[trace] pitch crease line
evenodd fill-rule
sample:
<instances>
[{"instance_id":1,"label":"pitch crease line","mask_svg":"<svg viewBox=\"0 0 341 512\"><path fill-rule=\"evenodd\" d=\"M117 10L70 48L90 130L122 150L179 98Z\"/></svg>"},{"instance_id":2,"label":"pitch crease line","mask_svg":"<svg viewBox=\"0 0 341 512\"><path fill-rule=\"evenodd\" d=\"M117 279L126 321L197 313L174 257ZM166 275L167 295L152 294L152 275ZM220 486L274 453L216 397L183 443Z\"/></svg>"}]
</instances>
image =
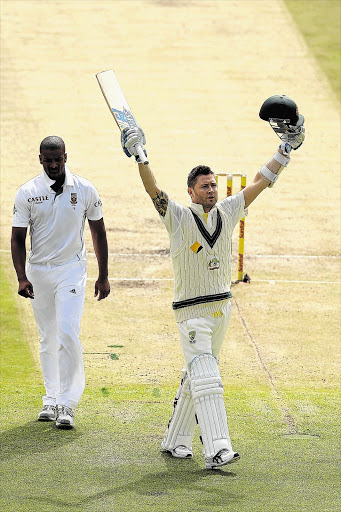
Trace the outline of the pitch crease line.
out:
<instances>
[{"instance_id":1,"label":"pitch crease line","mask_svg":"<svg viewBox=\"0 0 341 512\"><path fill-rule=\"evenodd\" d=\"M340 256L336 255L308 255L286 254L281 254L277 255L273 254L250 254L245 256L245 259L260 258L271 258L275 259L277 258L306 259L340 259ZM148 257L165 258L169 258L170 254L167 252L159 254L157 253L118 253L112 252L108 254L111 257L119 256L120 257ZM0 249L0 252L7 253L11 253L10 249ZM87 253L88 256L95 256L95 252L89 251Z\"/></svg>"},{"instance_id":2,"label":"pitch crease line","mask_svg":"<svg viewBox=\"0 0 341 512\"><path fill-rule=\"evenodd\" d=\"M303 284L301 283L308 284L322 284L341 285L341 281L320 281L298 280L289 280L267 279L251 279L251 282L262 282L270 284L282 283ZM109 281L127 281L136 282L147 281L145 282L152 281L161 281L159 282L165 281L165 282L169 281L173 281L173 278L129 278L121 277L123 278L115 277L109 277ZM88 280L91 281L95 281L98 279L93 277L89 277Z\"/></svg>"}]
</instances>

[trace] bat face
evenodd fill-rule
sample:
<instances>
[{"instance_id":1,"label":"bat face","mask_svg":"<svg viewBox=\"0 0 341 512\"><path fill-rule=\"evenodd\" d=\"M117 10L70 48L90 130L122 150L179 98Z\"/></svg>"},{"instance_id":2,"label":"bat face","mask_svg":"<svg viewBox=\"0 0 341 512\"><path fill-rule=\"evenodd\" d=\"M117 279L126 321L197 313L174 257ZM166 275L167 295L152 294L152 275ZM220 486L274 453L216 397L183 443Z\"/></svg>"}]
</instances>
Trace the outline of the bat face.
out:
<instances>
[{"instance_id":1,"label":"bat face","mask_svg":"<svg viewBox=\"0 0 341 512\"><path fill-rule=\"evenodd\" d=\"M124 96L116 76L113 70L109 70L97 74L96 76L101 89L112 114L113 114L115 120L121 131L125 128L138 126L135 119Z\"/></svg>"},{"instance_id":2,"label":"bat face","mask_svg":"<svg viewBox=\"0 0 341 512\"><path fill-rule=\"evenodd\" d=\"M136 127L137 125L135 119L130 111L124 107L123 106L123 110L121 111L114 108L111 108L112 112L119 127L122 132L124 128Z\"/></svg>"},{"instance_id":3,"label":"bat face","mask_svg":"<svg viewBox=\"0 0 341 512\"><path fill-rule=\"evenodd\" d=\"M116 76L113 70L108 70L95 74L104 97L111 112L120 130L122 131L126 128L131 128L137 126L136 120L132 114L128 104L124 96ZM148 165L148 161L142 146L138 143L135 148L141 161L144 165Z\"/></svg>"}]
</instances>

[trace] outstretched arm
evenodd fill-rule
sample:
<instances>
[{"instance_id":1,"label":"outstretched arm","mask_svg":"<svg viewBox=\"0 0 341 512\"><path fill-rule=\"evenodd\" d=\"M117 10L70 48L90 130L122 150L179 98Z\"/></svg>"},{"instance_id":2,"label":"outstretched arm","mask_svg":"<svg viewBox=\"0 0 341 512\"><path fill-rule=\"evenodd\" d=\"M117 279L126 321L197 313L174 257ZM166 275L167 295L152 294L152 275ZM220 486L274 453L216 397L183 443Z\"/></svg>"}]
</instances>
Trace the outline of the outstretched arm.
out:
<instances>
[{"instance_id":1,"label":"outstretched arm","mask_svg":"<svg viewBox=\"0 0 341 512\"><path fill-rule=\"evenodd\" d=\"M142 146L142 147L146 155L146 152L143 147L146 142L145 136L143 130L138 127L133 127L135 128L125 129L122 133L121 142L124 152L128 157L135 156L136 161L138 162L140 175L146 191L150 196L157 211L163 218L166 214L168 203L168 195L158 187L156 180L148 164L145 165L142 163L136 147Z\"/></svg>"},{"instance_id":2,"label":"outstretched arm","mask_svg":"<svg viewBox=\"0 0 341 512\"><path fill-rule=\"evenodd\" d=\"M245 204L245 208L247 208L261 192L273 184L277 180L279 173L283 170L284 164L288 164L289 160L283 153L282 149L279 148L278 151L279 155L282 155L282 158L276 153L263 167L260 171L258 171L252 183L247 186L243 189ZM272 172L274 176L270 176ZM278 161L280 158L281 162ZM272 178L272 182L270 178Z\"/></svg>"},{"instance_id":3,"label":"outstretched arm","mask_svg":"<svg viewBox=\"0 0 341 512\"><path fill-rule=\"evenodd\" d=\"M141 163L139 163L139 169L140 175L146 191L151 198L156 209L163 218L166 214L168 204L168 195L158 187L154 176L149 166L150 165L144 165Z\"/></svg>"},{"instance_id":4,"label":"outstretched arm","mask_svg":"<svg viewBox=\"0 0 341 512\"><path fill-rule=\"evenodd\" d=\"M304 117L298 112L298 108L295 102L285 94L272 96L266 100L261 107L259 114L260 118L268 122L282 142L274 156L259 170L252 184L243 189L246 209L260 193L267 187L272 187L277 180L279 175L288 164L290 160L289 156L292 149L297 150L303 143L305 138Z\"/></svg>"}]
</instances>

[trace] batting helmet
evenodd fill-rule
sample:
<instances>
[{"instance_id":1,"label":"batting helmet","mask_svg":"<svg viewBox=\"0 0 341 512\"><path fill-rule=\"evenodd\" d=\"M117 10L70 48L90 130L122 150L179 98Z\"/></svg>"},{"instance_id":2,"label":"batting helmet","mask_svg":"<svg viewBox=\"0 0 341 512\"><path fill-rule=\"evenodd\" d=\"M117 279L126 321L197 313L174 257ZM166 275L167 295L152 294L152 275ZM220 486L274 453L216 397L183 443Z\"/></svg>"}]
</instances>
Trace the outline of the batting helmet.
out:
<instances>
[{"instance_id":1,"label":"batting helmet","mask_svg":"<svg viewBox=\"0 0 341 512\"><path fill-rule=\"evenodd\" d=\"M259 115L262 120L268 121L271 119L281 120L292 126L297 127L301 127L304 123L304 117L298 112L298 108L295 102L289 97L283 94L281 95L276 95L272 96L265 100L263 104L260 109Z\"/></svg>"}]
</instances>

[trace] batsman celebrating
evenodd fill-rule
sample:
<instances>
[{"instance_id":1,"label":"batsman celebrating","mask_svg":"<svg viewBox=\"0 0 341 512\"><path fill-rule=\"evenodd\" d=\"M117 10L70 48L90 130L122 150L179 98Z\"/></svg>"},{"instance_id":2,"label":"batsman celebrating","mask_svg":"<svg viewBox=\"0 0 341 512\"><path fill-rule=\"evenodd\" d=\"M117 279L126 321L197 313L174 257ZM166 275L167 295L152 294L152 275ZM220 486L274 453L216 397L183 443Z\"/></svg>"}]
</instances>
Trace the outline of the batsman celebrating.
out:
<instances>
[{"instance_id":1,"label":"batsman celebrating","mask_svg":"<svg viewBox=\"0 0 341 512\"><path fill-rule=\"evenodd\" d=\"M206 460L206 468L216 468L240 459L239 454L232 448L223 396L223 385L218 366L218 357L231 316L231 240L234 227L245 214L245 210L263 190L273 186L281 172L289 163L291 150L300 147L304 140L304 117L298 113L296 102L284 95L269 97L263 104L259 114L262 119L267 120L281 140L281 144L273 156L257 173L252 183L238 193L217 202L217 185L213 171L208 166L200 165L191 170L187 178L188 191L191 201L189 207L182 206L170 198L158 186L149 165L142 165L137 149L146 143L143 131L138 126L122 131L122 146L128 157L135 156L143 183L169 234L174 276L174 300L172 305L177 323L185 365L180 385L175 398L173 413L161 445L163 450L178 458L192 458L192 440L197 422L199 427Z\"/></svg>"}]
</instances>

